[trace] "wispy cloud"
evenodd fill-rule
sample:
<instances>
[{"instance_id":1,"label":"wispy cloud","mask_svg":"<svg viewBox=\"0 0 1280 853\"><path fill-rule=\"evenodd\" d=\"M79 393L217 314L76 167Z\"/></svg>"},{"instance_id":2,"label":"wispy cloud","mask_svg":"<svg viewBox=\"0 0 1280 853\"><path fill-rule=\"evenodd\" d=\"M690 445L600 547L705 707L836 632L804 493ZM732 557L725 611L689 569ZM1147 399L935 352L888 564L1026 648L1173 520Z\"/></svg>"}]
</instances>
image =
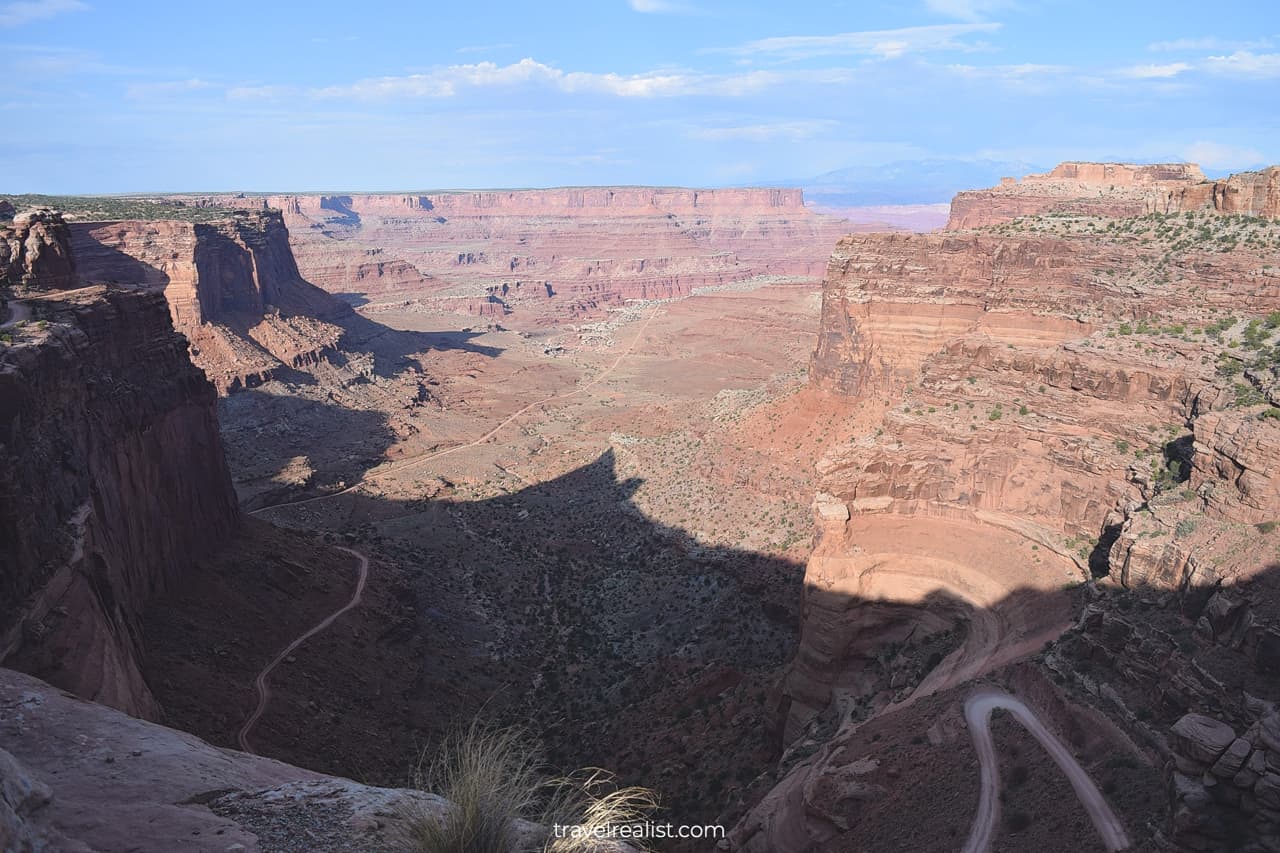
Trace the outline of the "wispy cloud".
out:
<instances>
[{"instance_id":1,"label":"wispy cloud","mask_svg":"<svg viewBox=\"0 0 1280 853\"><path fill-rule=\"evenodd\" d=\"M1180 151L1180 155L1190 162L1194 162L1212 169L1238 169L1261 165L1267 161L1266 156L1256 149L1209 141L1198 141Z\"/></svg>"},{"instance_id":2,"label":"wispy cloud","mask_svg":"<svg viewBox=\"0 0 1280 853\"><path fill-rule=\"evenodd\" d=\"M966 21L980 21L986 18L990 14L999 10L1013 7L1015 3L1010 0L925 0L925 5L930 11L940 15Z\"/></svg>"},{"instance_id":3,"label":"wispy cloud","mask_svg":"<svg viewBox=\"0 0 1280 853\"><path fill-rule=\"evenodd\" d=\"M1047 64L1024 63L1007 65L979 66L960 64L946 65L947 70L957 76L972 78L1012 80L1025 80L1029 78L1070 74L1076 70L1070 66Z\"/></svg>"},{"instance_id":4,"label":"wispy cloud","mask_svg":"<svg viewBox=\"0 0 1280 853\"><path fill-rule=\"evenodd\" d=\"M999 31L1001 24L993 22L930 25L887 30L850 32L830 35L773 37L749 42L736 47L711 49L707 52L746 56L770 56L783 59L795 60L815 57L859 55L893 59L909 53L948 51L970 51L982 48L980 44L963 41L965 37Z\"/></svg>"},{"instance_id":5,"label":"wispy cloud","mask_svg":"<svg viewBox=\"0 0 1280 853\"><path fill-rule=\"evenodd\" d=\"M1192 70L1195 66L1184 62L1161 64L1142 64L1120 69L1119 75L1139 79L1167 79Z\"/></svg>"},{"instance_id":6,"label":"wispy cloud","mask_svg":"<svg viewBox=\"0 0 1280 853\"><path fill-rule=\"evenodd\" d=\"M671 2L671 0L628 0L629 7L636 12L648 14L678 14L690 12L693 8L681 3Z\"/></svg>"},{"instance_id":7,"label":"wispy cloud","mask_svg":"<svg viewBox=\"0 0 1280 853\"><path fill-rule=\"evenodd\" d=\"M192 79L131 84L126 90L126 97L132 100L144 100L167 95L184 93L215 88L215 84L196 78Z\"/></svg>"},{"instance_id":8,"label":"wispy cloud","mask_svg":"<svg viewBox=\"0 0 1280 853\"><path fill-rule=\"evenodd\" d=\"M17 0L19 1L0 4L0 27L15 27L35 21L51 18L67 12L87 10L89 6L80 0Z\"/></svg>"},{"instance_id":9,"label":"wispy cloud","mask_svg":"<svg viewBox=\"0 0 1280 853\"><path fill-rule=\"evenodd\" d=\"M0 68L13 76L44 77L83 74L123 75L144 73L142 69L105 62L95 53L81 49L30 45L5 45L0 52Z\"/></svg>"},{"instance_id":10,"label":"wispy cloud","mask_svg":"<svg viewBox=\"0 0 1280 853\"><path fill-rule=\"evenodd\" d=\"M1208 72L1229 76L1256 79L1266 79L1280 77L1280 53L1266 53L1260 54L1245 50L1240 50L1228 55L1210 56L1204 62L1203 66Z\"/></svg>"},{"instance_id":11,"label":"wispy cloud","mask_svg":"<svg viewBox=\"0 0 1280 853\"><path fill-rule=\"evenodd\" d=\"M787 139L795 141L811 138L834 126L836 122L828 120L808 120L804 121L776 122L734 126L706 127L694 129L688 133L693 138L714 142L727 141L769 142L779 139Z\"/></svg>"},{"instance_id":12,"label":"wispy cloud","mask_svg":"<svg viewBox=\"0 0 1280 853\"><path fill-rule=\"evenodd\" d=\"M657 70L635 74L568 71L527 58L513 64L501 65L490 62L454 65L424 73L363 79L350 84L331 86L309 91L313 97L370 100L402 98L450 98L467 89L512 87L533 85L573 94L596 94L627 98L653 98L699 96L740 97L788 82L823 84L846 82L853 78L853 72L848 70L783 72L759 70L725 74L716 74L678 70ZM243 87L235 92L235 98L280 94L270 87Z\"/></svg>"},{"instance_id":13,"label":"wispy cloud","mask_svg":"<svg viewBox=\"0 0 1280 853\"><path fill-rule=\"evenodd\" d=\"M1250 41L1236 41L1226 40L1215 37L1201 37L1197 38L1185 38L1156 42L1147 46L1148 50L1158 52L1213 51L1228 51L1263 49L1272 47L1271 42L1265 39Z\"/></svg>"}]
</instances>

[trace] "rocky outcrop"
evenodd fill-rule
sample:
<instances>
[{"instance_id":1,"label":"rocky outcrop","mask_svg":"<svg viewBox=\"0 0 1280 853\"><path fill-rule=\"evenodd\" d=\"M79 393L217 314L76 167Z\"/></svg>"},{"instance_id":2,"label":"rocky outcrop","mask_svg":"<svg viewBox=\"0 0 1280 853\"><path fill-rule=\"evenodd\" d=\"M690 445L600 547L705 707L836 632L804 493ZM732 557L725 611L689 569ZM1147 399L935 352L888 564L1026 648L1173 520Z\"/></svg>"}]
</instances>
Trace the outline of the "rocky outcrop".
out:
<instances>
[{"instance_id":1,"label":"rocky outcrop","mask_svg":"<svg viewBox=\"0 0 1280 853\"><path fill-rule=\"evenodd\" d=\"M1194 451L1190 486L1205 493L1207 510L1220 517L1251 524L1264 523L1280 519L1280 422L1273 418L1258 418L1256 414L1236 411L1206 413L1194 421Z\"/></svg>"},{"instance_id":2,"label":"rocky outcrop","mask_svg":"<svg viewBox=\"0 0 1280 853\"><path fill-rule=\"evenodd\" d=\"M809 383L832 401L844 401L859 428L831 445L818 465L815 542L806 570L800 647L771 701L781 744L787 752L819 751L793 769L738 827L742 850L803 850L845 828L843 813L824 806L820 791L839 788L851 772L848 745L868 721L891 721L921 701L1046 648L1070 625L1064 587L1105 575L1116 585L1203 609L1204 631L1242 657L1243 671L1270 672L1273 619L1240 604L1237 587L1257 580L1274 560L1274 520L1280 517L1274 458L1280 456L1270 360L1280 333L1259 315L1280 309L1273 223L1226 219L1203 212L1176 218L1149 216L1126 225L1042 218L978 233L852 235L839 242L829 264ZM1081 666L1079 684L1115 721L1136 726L1134 707L1219 715L1228 677L1194 656L1182 628L1089 618L1069 646L1093 666L1113 666L1118 676L1104 685ZM1198 184L1196 172L1176 169L1129 170L1070 168L1043 177L1046 189L1111 179L1134 199ZM938 648L923 676L908 677L932 637L963 636L950 654ZM1147 683L1129 711L1117 711L1105 698Z\"/></svg>"},{"instance_id":3,"label":"rocky outcrop","mask_svg":"<svg viewBox=\"0 0 1280 853\"><path fill-rule=\"evenodd\" d=\"M155 717L158 708L142 676L139 619L148 599L177 582L196 555L220 545L237 527L239 516L216 421L214 389L188 358L186 341L174 332L161 294L96 287L25 300L34 320L11 345L0 348L0 565L0 661L40 675L61 687L136 715Z\"/></svg>"},{"instance_id":4,"label":"rocky outcrop","mask_svg":"<svg viewBox=\"0 0 1280 853\"><path fill-rule=\"evenodd\" d=\"M1020 180L1006 179L996 188L959 192L952 201L948 230L980 228L1047 213L1065 213L1120 218L1160 212L1206 211L1226 215L1240 214L1272 218L1280 216L1280 167L1233 175L1223 180L1208 180L1195 164L1137 165L1133 164L1066 162L1045 174L1031 174Z\"/></svg>"},{"instance_id":5,"label":"rocky outcrop","mask_svg":"<svg viewBox=\"0 0 1280 853\"><path fill-rule=\"evenodd\" d=\"M273 760L215 747L192 735L124 715L103 706L78 700L35 678L0 668L0 840L6 853L88 853L92 851L227 853L299 849L322 853L412 849L408 833L412 820L446 818L452 806L439 796L416 790L377 787L316 773ZM547 829L519 819L513 827L517 842L511 852L541 848ZM599 849L619 853L636 853L626 844L611 842Z\"/></svg>"},{"instance_id":6,"label":"rocky outcrop","mask_svg":"<svg viewBox=\"0 0 1280 853\"><path fill-rule=\"evenodd\" d=\"M194 360L223 393L262 382L279 368L312 364L332 353L344 331L333 322L351 313L349 306L302 279L290 249L288 232L278 211L235 214L222 222L198 223L179 221L135 221L74 223L71 227L71 247L81 282L143 287L164 293L175 328L188 337Z\"/></svg>"},{"instance_id":7,"label":"rocky outcrop","mask_svg":"<svg viewBox=\"0 0 1280 853\"><path fill-rule=\"evenodd\" d=\"M76 281L75 270L71 255L68 225L58 212L41 209L26 212L7 225L0 227L0 287L54 289L73 287Z\"/></svg>"}]
</instances>

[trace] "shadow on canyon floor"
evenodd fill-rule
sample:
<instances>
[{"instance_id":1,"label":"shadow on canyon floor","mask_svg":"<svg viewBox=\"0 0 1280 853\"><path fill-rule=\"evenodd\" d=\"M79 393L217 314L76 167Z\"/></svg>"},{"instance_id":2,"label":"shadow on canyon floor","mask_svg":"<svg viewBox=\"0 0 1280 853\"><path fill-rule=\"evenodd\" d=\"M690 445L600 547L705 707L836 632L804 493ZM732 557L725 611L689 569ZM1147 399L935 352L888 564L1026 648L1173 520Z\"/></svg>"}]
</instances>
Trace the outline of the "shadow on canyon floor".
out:
<instances>
[{"instance_id":1,"label":"shadow on canyon floor","mask_svg":"<svg viewBox=\"0 0 1280 853\"><path fill-rule=\"evenodd\" d=\"M393 378L410 365L425 371L429 365L420 357L435 351L461 351L494 358L503 352L503 348L473 343L473 339L485 333L459 330L432 332L397 330L353 311L335 321L346 331L339 348L371 353L374 358L374 372L382 378Z\"/></svg>"},{"instance_id":2,"label":"shadow on canyon floor","mask_svg":"<svg viewBox=\"0 0 1280 853\"><path fill-rule=\"evenodd\" d=\"M322 543L348 544L374 559L365 603L297 651L272 677L273 700L254 737L262 753L308 767L387 784L403 784L419 756L448 729L477 715L527 725L541 737L557 770L597 765L660 791L672 822L732 824L849 717L869 716L945 663L983 614L942 592L905 604L803 589L803 565L758 552L703 545L686 531L648 518L632 501L640 480L620 476L612 449L594 461L548 481L478 498L423 469L436 491L431 497L400 499L352 493L262 514L295 533L247 519L253 545L202 561L191 583L155 606L146 631L150 681L174 724L228 746L253 700L252 678L279 647L334 607L352 587L350 558L334 560ZM1219 714L1240 691L1280 700L1268 653L1256 636L1231 650L1195 628L1214 590L1095 592L1083 585L1070 593L1016 589L989 610L997 619L1073 598L1077 612L1102 594L1132 623L1092 638L1075 631L1059 647L1059 656L1096 678L1114 672L1114 690L1149 715L1146 724L1164 730L1187 709ZM1223 682L1223 698L1179 695L1159 672L1146 681L1126 672L1116 646L1140 635L1186 665L1212 665ZM393 437L379 415L325 406L293 413L302 444L322 433L357 432L389 447ZM783 760L782 727L800 689L818 712ZM782 682L798 646L802 604L811 613L802 654L821 683ZM1120 804L1130 822L1151 805L1152 778L1143 777L1142 792ZM895 800L898 809L923 810L954 783L934 772L937 788L918 803ZM1280 599L1275 564L1255 584L1269 606ZM828 622L812 619L811 604L824 595ZM834 851L857 835L853 829L832 841Z\"/></svg>"}]
</instances>

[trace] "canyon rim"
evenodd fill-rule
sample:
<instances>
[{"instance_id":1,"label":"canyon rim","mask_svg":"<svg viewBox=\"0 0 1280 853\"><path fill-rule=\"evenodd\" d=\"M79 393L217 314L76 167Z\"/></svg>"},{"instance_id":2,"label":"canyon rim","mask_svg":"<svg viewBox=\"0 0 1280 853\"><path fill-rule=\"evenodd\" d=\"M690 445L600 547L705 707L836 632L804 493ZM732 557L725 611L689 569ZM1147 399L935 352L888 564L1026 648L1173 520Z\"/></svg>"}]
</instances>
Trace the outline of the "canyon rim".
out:
<instances>
[{"instance_id":1,"label":"canyon rim","mask_svg":"<svg viewBox=\"0 0 1280 853\"><path fill-rule=\"evenodd\" d=\"M556 8L317 4L109 11L96 0L0 2L0 116L23 133L0 149L0 851L511 853L1280 852L1280 164L1269 127L1279 73L1270 8L1161 10L925 0L899 8L630 0Z\"/></svg>"}]
</instances>

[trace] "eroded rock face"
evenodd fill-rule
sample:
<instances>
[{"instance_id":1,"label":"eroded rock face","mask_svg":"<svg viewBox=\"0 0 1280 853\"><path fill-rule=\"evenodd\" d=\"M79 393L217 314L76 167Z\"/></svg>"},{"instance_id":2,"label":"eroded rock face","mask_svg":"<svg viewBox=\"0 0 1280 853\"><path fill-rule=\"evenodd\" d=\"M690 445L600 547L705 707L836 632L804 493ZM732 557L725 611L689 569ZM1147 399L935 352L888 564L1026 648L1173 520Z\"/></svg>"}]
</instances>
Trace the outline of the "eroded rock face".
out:
<instances>
[{"instance_id":1,"label":"eroded rock face","mask_svg":"<svg viewBox=\"0 0 1280 853\"><path fill-rule=\"evenodd\" d=\"M1196 236L1217 217L1200 213L1169 225L1155 216L1126 225L1093 218L1066 227L1051 217L970 234L856 235L840 240L827 271L820 333L809 376L812 385L862 414L863 431L833 443L818 465L815 545L806 570L801 645L773 700L784 749L820 746L745 818L736 834L743 850L808 850L843 826L814 793L840 784L850 757L840 751L864 720L888 721L918 701L1044 648L1070 625L1061 588L1107 573L1113 583L1172 599L1207 600L1199 629L1239 657L1240 672L1269 673L1271 623L1235 589L1258 578L1275 559L1271 520L1280 516L1273 463L1280 427L1267 408L1274 388L1272 367L1255 366L1277 337L1259 316L1280 308L1273 225L1259 221L1224 223L1218 231L1240 228L1242 245L1213 246ZM1094 618L1079 642L1084 659L1115 663L1121 684L1150 682L1151 705L1215 711L1225 678L1193 663L1186 628L1160 631L1135 622ZM1043 176L1046 189L1113 179L1130 201L1199 184L1199 173L1177 169L1127 170L1078 168ZM912 642L958 630L964 640L917 683L897 677ZM1233 718L1199 758L1225 772L1238 762L1240 727ZM1085 674L1080 683L1096 697L1104 688ZM1240 337L1266 337L1241 354ZM1215 320L1233 332L1200 331ZM1086 204L1082 212L1117 213ZM1114 717L1133 724L1132 710Z\"/></svg>"},{"instance_id":2,"label":"eroded rock face","mask_svg":"<svg viewBox=\"0 0 1280 853\"><path fill-rule=\"evenodd\" d=\"M1233 175L1223 180L1208 180L1195 164L1140 165L1116 163L1086 163L1066 162L1045 174L1027 176L1020 181L1009 178L994 188L961 192L953 199L948 229L978 228L1008 222L1018 217L1052 213L1068 213L1114 217L1129 217L1158 212L1206 211L1228 215L1235 214L1268 217L1280 216L1280 167Z\"/></svg>"},{"instance_id":3,"label":"eroded rock face","mask_svg":"<svg viewBox=\"0 0 1280 853\"><path fill-rule=\"evenodd\" d=\"M1260 419L1243 411L1210 412L1196 419L1194 425L1195 439L1191 487L1206 489L1208 509L1219 516L1250 524L1274 521L1280 513L1280 421L1270 418Z\"/></svg>"},{"instance_id":4,"label":"eroded rock face","mask_svg":"<svg viewBox=\"0 0 1280 853\"><path fill-rule=\"evenodd\" d=\"M351 313L348 306L301 278L290 248L288 232L279 213L272 211L236 214L221 222L137 221L71 224L71 245L81 282L139 286L164 293L175 328L189 338L193 359L223 393L263 382L278 368L314 364L333 351L344 331L333 322Z\"/></svg>"},{"instance_id":5,"label":"eroded rock face","mask_svg":"<svg viewBox=\"0 0 1280 853\"><path fill-rule=\"evenodd\" d=\"M8 225L0 226L0 287L51 289L63 289L75 286L75 268L71 257L69 228L59 213L47 210L33 210L16 217ZM0 216L0 220L10 217Z\"/></svg>"},{"instance_id":6,"label":"eroded rock face","mask_svg":"<svg viewBox=\"0 0 1280 853\"><path fill-rule=\"evenodd\" d=\"M140 670L139 619L147 600L176 582L195 556L223 542L238 524L239 512L224 459L215 413L215 391L188 358L185 339L174 333L162 295L94 288L27 301L37 320L47 325L0 351L0 565L0 661L38 674L65 689L139 716L154 717L158 710Z\"/></svg>"},{"instance_id":7,"label":"eroded rock face","mask_svg":"<svg viewBox=\"0 0 1280 853\"><path fill-rule=\"evenodd\" d=\"M331 293L360 293L372 300L499 318L514 312L534 318L562 319L599 314L628 299L653 299L686 296L695 288L732 286L759 276L819 277L831 244L851 226L805 208L799 189L710 190L608 187L543 190L439 193L428 195L274 196L261 199L262 206L282 209L303 275ZM244 204L243 200L212 198L207 203Z\"/></svg>"}]
</instances>

